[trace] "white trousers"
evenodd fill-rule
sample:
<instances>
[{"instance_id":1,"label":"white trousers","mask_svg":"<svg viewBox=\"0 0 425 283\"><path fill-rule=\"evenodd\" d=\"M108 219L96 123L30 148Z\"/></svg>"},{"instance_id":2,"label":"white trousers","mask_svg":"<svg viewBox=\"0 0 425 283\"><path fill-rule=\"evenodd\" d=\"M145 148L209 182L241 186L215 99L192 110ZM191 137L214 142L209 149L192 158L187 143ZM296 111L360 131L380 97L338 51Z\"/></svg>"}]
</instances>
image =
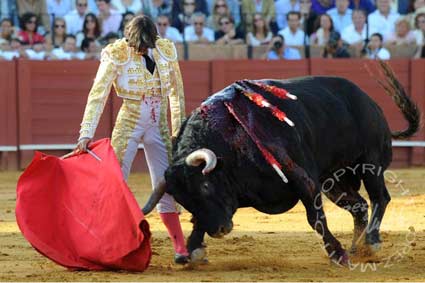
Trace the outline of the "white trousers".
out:
<instances>
[{"instance_id":1,"label":"white trousers","mask_svg":"<svg viewBox=\"0 0 425 283\"><path fill-rule=\"evenodd\" d=\"M164 175L165 170L168 168L168 156L166 147L161 137L159 128L160 108L161 102L159 97L145 97L141 104L140 117L128 143L122 162L122 170L125 180L127 180L130 173L132 163L137 153L139 144L143 143L144 147L144 151L151 179L152 189ZM176 203L171 195L165 193L157 205L158 212L163 213L170 213L179 212Z\"/></svg>"}]
</instances>

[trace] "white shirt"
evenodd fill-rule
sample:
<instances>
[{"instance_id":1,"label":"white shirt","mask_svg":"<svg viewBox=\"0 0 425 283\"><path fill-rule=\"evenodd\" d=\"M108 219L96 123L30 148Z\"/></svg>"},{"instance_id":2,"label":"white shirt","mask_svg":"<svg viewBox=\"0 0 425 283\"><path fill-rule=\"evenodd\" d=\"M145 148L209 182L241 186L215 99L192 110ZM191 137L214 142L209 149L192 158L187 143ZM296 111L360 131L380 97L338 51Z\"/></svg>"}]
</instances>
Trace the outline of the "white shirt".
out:
<instances>
[{"instance_id":1,"label":"white shirt","mask_svg":"<svg viewBox=\"0 0 425 283\"><path fill-rule=\"evenodd\" d=\"M295 34L292 33L289 27L287 27L284 29L279 31L278 34L282 35L284 37L285 45L290 46L300 46L304 45L304 41L305 33L300 29L297 30ZM308 43L308 39L307 37L307 42L305 43Z\"/></svg>"},{"instance_id":2,"label":"white shirt","mask_svg":"<svg viewBox=\"0 0 425 283\"><path fill-rule=\"evenodd\" d=\"M27 49L26 52L28 59L33 60L44 60L45 58L46 52L44 51L37 52L32 49Z\"/></svg>"},{"instance_id":3,"label":"white shirt","mask_svg":"<svg viewBox=\"0 0 425 283\"><path fill-rule=\"evenodd\" d=\"M80 30L82 32L85 15L81 16L79 14L77 10L72 10L74 11L69 12L64 18L66 22L67 33L70 34L76 35Z\"/></svg>"},{"instance_id":4,"label":"white shirt","mask_svg":"<svg viewBox=\"0 0 425 283\"><path fill-rule=\"evenodd\" d=\"M192 26L187 26L184 30L184 34L185 40L189 42L198 41L199 39L195 32L194 26L190 25ZM204 26L202 36L206 38L209 42L214 42L215 38L214 37L214 32L212 29L205 27Z\"/></svg>"},{"instance_id":5,"label":"white shirt","mask_svg":"<svg viewBox=\"0 0 425 283\"><path fill-rule=\"evenodd\" d=\"M420 30L415 30L414 33L416 40L416 44L419 46L421 46L425 44L425 42L424 33Z\"/></svg>"},{"instance_id":6,"label":"white shirt","mask_svg":"<svg viewBox=\"0 0 425 283\"><path fill-rule=\"evenodd\" d=\"M383 48L380 48L380 49L373 51L375 52L371 52L368 54L368 58L373 59L378 59L378 58L382 60L389 60L391 58L391 54L390 53L387 49Z\"/></svg>"},{"instance_id":7,"label":"white shirt","mask_svg":"<svg viewBox=\"0 0 425 283\"><path fill-rule=\"evenodd\" d=\"M168 39L176 43L178 43L183 42L183 38L179 31L174 27L168 26L166 29L164 38Z\"/></svg>"},{"instance_id":8,"label":"white shirt","mask_svg":"<svg viewBox=\"0 0 425 283\"><path fill-rule=\"evenodd\" d=\"M345 28L352 24L352 10L348 8L345 12L345 14L343 15L339 14L337 8L333 8L329 10L328 9L327 13L332 19L334 27L335 30L341 33Z\"/></svg>"},{"instance_id":9,"label":"white shirt","mask_svg":"<svg viewBox=\"0 0 425 283\"><path fill-rule=\"evenodd\" d=\"M121 13L116 10L112 9L110 9L110 13L109 17L103 20L101 26L102 24L102 31L101 35L104 36L109 33L112 32L117 33L120 27L122 17Z\"/></svg>"},{"instance_id":10,"label":"white shirt","mask_svg":"<svg viewBox=\"0 0 425 283\"><path fill-rule=\"evenodd\" d=\"M368 16L369 30L373 32L371 33L379 32L384 38L391 33L395 31L395 23L400 16L398 13L394 12L390 12L387 17L383 16L378 10L375 11Z\"/></svg>"},{"instance_id":11,"label":"white shirt","mask_svg":"<svg viewBox=\"0 0 425 283\"><path fill-rule=\"evenodd\" d=\"M20 56L19 52L17 51L1 51L0 49L0 57L4 58L6 60L13 60L13 58L19 58Z\"/></svg>"},{"instance_id":12,"label":"white shirt","mask_svg":"<svg viewBox=\"0 0 425 283\"><path fill-rule=\"evenodd\" d=\"M354 25L355 24L351 24L342 31L341 36L344 41L351 45L352 44L357 43L361 41L363 41L367 38L366 33L366 25L364 25L364 26L361 33L358 33L355 28ZM371 33L369 30L369 35L370 37Z\"/></svg>"},{"instance_id":13,"label":"white shirt","mask_svg":"<svg viewBox=\"0 0 425 283\"><path fill-rule=\"evenodd\" d=\"M53 59L60 60L65 60L80 59L84 59L85 54L82 52L66 52L62 49L64 48L54 48L51 53L54 57Z\"/></svg>"},{"instance_id":14,"label":"white shirt","mask_svg":"<svg viewBox=\"0 0 425 283\"><path fill-rule=\"evenodd\" d=\"M277 0L275 3L276 19L279 29L283 29L287 26L287 22L286 17L287 13L291 11L300 11L300 5L299 1L296 1L295 5L293 7L290 0Z\"/></svg>"},{"instance_id":15,"label":"white shirt","mask_svg":"<svg viewBox=\"0 0 425 283\"><path fill-rule=\"evenodd\" d=\"M51 16L53 20L53 13L55 18L59 17L63 17L72 10L72 0L61 0L58 4L57 0L48 0L46 1L47 7L47 11Z\"/></svg>"},{"instance_id":16,"label":"white shirt","mask_svg":"<svg viewBox=\"0 0 425 283\"><path fill-rule=\"evenodd\" d=\"M250 46L254 46L254 47L262 45L263 43L267 43L270 42L273 36L271 32L268 33L265 39L261 40L257 39L253 34L254 33L250 32L247 35L248 40L247 42Z\"/></svg>"},{"instance_id":17,"label":"white shirt","mask_svg":"<svg viewBox=\"0 0 425 283\"><path fill-rule=\"evenodd\" d=\"M128 11L132 12L136 14L137 14L141 11L142 7L142 1L140 0L133 0L130 6L126 7L122 4L122 0L112 0L111 3L111 4L113 7L114 8L122 14L123 14Z\"/></svg>"}]
</instances>

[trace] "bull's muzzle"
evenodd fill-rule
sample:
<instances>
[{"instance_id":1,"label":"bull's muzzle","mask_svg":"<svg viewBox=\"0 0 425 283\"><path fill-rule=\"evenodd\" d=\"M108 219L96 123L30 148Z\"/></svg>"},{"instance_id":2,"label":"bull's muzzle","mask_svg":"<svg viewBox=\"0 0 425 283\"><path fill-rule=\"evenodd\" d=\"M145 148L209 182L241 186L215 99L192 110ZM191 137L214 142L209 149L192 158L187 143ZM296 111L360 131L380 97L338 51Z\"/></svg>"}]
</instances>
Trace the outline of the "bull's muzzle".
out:
<instances>
[{"instance_id":1,"label":"bull's muzzle","mask_svg":"<svg viewBox=\"0 0 425 283\"><path fill-rule=\"evenodd\" d=\"M196 166L196 167L200 165L204 162L206 163L204 169L203 167L202 173L205 175L213 171L216 166L217 162L217 158L214 152L213 151L206 148L202 148L195 151L188 155L185 160L186 164L190 166Z\"/></svg>"},{"instance_id":2,"label":"bull's muzzle","mask_svg":"<svg viewBox=\"0 0 425 283\"><path fill-rule=\"evenodd\" d=\"M231 221L227 223L227 224L219 226L218 231L215 233L210 235L211 237L216 238L221 238L226 235L230 233L232 231L233 227L233 222Z\"/></svg>"}]
</instances>

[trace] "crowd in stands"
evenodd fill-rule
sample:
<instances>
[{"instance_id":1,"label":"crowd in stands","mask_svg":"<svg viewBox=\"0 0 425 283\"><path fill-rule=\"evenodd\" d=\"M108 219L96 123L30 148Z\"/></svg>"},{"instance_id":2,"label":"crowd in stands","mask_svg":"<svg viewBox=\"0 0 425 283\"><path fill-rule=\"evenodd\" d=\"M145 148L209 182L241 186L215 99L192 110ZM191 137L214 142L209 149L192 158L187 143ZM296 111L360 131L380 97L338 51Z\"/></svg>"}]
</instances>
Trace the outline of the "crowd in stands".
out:
<instances>
[{"instance_id":1,"label":"crowd in stands","mask_svg":"<svg viewBox=\"0 0 425 283\"><path fill-rule=\"evenodd\" d=\"M327 58L337 58L358 57L387 59L391 58L391 47L413 47L415 58L425 58L425 0L0 0L0 60L11 60L18 57L39 60L98 59L102 47L124 36L125 25L136 15L143 14L147 15L155 21L160 35L177 43L229 45L246 44L253 47L263 46L267 47L263 57L270 60L279 59L299 59L308 54L310 47L321 47L320 56Z\"/></svg>"}]
</instances>

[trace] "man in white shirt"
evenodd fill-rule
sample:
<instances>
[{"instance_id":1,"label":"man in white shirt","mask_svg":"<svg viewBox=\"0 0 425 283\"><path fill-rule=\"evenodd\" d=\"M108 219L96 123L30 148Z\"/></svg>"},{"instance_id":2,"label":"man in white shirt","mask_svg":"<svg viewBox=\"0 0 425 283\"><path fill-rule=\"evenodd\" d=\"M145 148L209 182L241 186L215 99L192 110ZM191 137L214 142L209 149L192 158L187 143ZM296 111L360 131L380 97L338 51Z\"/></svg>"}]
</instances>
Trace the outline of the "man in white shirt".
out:
<instances>
[{"instance_id":1,"label":"man in white shirt","mask_svg":"<svg viewBox=\"0 0 425 283\"><path fill-rule=\"evenodd\" d=\"M389 60L391 56L390 52L387 49L383 48L383 39L382 35L378 33L375 33L371 35L367 50L367 58L372 59L374 59Z\"/></svg>"},{"instance_id":2,"label":"man in white shirt","mask_svg":"<svg viewBox=\"0 0 425 283\"><path fill-rule=\"evenodd\" d=\"M205 43L214 42L215 38L214 37L214 32L212 29L205 27L205 16L202 12L197 12L192 15L192 25L188 26L184 29L184 37L185 41L189 42L198 43Z\"/></svg>"},{"instance_id":3,"label":"man in white shirt","mask_svg":"<svg viewBox=\"0 0 425 283\"><path fill-rule=\"evenodd\" d=\"M352 24L352 10L348 8L349 6L349 0L336 0L335 3L336 7L331 9L327 11L327 14L331 16L335 30L341 33L345 28Z\"/></svg>"},{"instance_id":4,"label":"man in white shirt","mask_svg":"<svg viewBox=\"0 0 425 283\"><path fill-rule=\"evenodd\" d=\"M397 19L401 16L396 12L391 12L391 0L377 0L377 10L368 16L369 30L375 33L378 32L384 36L384 38L395 30L395 23Z\"/></svg>"},{"instance_id":5,"label":"man in white shirt","mask_svg":"<svg viewBox=\"0 0 425 283\"><path fill-rule=\"evenodd\" d=\"M354 10L352 16L352 22L354 22L343 30L341 35L343 40L350 45L362 43L367 39L366 30L366 15L364 10ZM369 30L369 35L371 34Z\"/></svg>"},{"instance_id":6,"label":"man in white shirt","mask_svg":"<svg viewBox=\"0 0 425 283\"><path fill-rule=\"evenodd\" d=\"M301 30L300 25L301 14L298 12L292 11L287 14L287 18L288 26L282 30L280 30L278 34L282 35L285 39L285 44L289 46L301 46L308 42L308 38L304 38L306 37L305 32Z\"/></svg>"},{"instance_id":7,"label":"man in white shirt","mask_svg":"<svg viewBox=\"0 0 425 283\"><path fill-rule=\"evenodd\" d=\"M175 28L170 26L170 22L168 17L164 15L162 15L157 18L156 24L159 35L163 38L169 39L175 43L183 42L183 40L182 36L179 31Z\"/></svg>"},{"instance_id":8,"label":"man in white shirt","mask_svg":"<svg viewBox=\"0 0 425 283\"><path fill-rule=\"evenodd\" d=\"M67 35L62 47L53 49L51 53L51 59L58 60L65 60L80 59L84 59L85 54L77 51L76 42L76 40L75 36L71 35Z\"/></svg>"},{"instance_id":9,"label":"man in white shirt","mask_svg":"<svg viewBox=\"0 0 425 283\"><path fill-rule=\"evenodd\" d=\"M63 17L72 10L72 0L48 0L46 1L47 11L51 17L51 21L53 22L53 17Z\"/></svg>"},{"instance_id":10,"label":"man in white shirt","mask_svg":"<svg viewBox=\"0 0 425 283\"><path fill-rule=\"evenodd\" d=\"M99 11L98 16L99 19L102 24L102 31L101 35L104 36L111 32L117 33L120 27L122 16L118 11L111 8L110 5L110 1L112 0L96 0L97 7Z\"/></svg>"},{"instance_id":11,"label":"man in white shirt","mask_svg":"<svg viewBox=\"0 0 425 283\"><path fill-rule=\"evenodd\" d=\"M277 0L275 3L276 17L276 21L279 29L283 29L287 27L287 23L286 16L290 11L300 11L300 1L298 0Z\"/></svg>"},{"instance_id":12,"label":"man in white shirt","mask_svg":"<svg viewBox=\"0 0 425 283\"><path fill-rule=\"evenodd\" d=\"M67 14L64 18L66 22L67 32L69 34L74 34L74 35L79 32L82 31L85 16L88 12L88 4L87 0L76 0L75 2L76 8Z\"/></svg>"}]
</instances>

